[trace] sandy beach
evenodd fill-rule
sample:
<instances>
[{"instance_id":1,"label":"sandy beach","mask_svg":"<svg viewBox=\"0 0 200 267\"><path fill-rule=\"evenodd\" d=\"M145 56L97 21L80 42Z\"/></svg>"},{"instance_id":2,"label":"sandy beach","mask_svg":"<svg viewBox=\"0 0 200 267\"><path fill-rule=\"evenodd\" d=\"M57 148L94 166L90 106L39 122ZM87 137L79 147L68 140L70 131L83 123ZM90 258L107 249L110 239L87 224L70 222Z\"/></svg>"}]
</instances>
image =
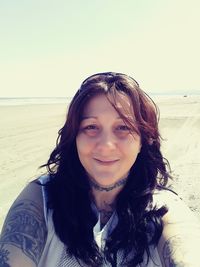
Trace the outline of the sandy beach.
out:
<instances>
[{"instance_id":1,"label":"sandy beach","mask_svg":"<svg viewBox=\"0 0 200 267\"><path fill-rule=\"evenodd\" d=\"M61 128L65 119L67 104L47 104L45 105L30 105L8 106L0 106L0 118L1 122L0 129L0 205L0 230L6 214L10 206L19 193L27 183L37 177L43 171L37 168L46 162L50 153L55 145L58 130ZM190 96L186 97L180 96L173 97L167 96L153 98L160 108L160 128L163 139L162 144L162 150L164 155L170 162L174 178L174 187L184 200L200 219L200 96Z\"/></svg>"}]
</instances>

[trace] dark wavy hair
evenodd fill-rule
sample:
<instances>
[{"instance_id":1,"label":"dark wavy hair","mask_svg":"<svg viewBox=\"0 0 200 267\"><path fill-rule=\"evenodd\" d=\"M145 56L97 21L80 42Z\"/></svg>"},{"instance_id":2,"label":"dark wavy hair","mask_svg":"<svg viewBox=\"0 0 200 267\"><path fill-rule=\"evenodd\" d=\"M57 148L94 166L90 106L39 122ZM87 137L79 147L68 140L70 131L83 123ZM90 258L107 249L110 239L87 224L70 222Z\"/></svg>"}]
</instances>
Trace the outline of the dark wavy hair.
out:
<instances>
[{"instance_id":1,"label":"dark wavy hair","mask_svg":"<svg viewBox=\"0 0 200 267\"><path fill-rule=\"evenodd\" d=\"M160 150L160 141L161 139L158 128L158 123L159 113L155 104L147 94L141 90L138 83L132 78L122 73L107 72L93 75L88 78L82 83L80 88L76 93L69 106L65 124L59 131L56 147L51 154L47 164L43 165L47 167L50 180L47 184L47 190L49 198L48 207L53 210L53 220L56 233L60 239L66 246L66 253L75 257L78 261L91 266L100 266L104 260L110 262L112 266L116 266L117 252L123 251L123 266L135 266L143 261L145 253L148 261L150 256L149 246L152 245L156 246L161 235L163 227L162 222L162 217L168 210L164 207L158 208L152 205L153 194L156 189L166 188L170 176L169 171L169 164L163 157ZM117 197L116 202L116 211L118 218L118 224L107 239L104 252L99 251L93 235L93 228L97 221L97 219L91 207L90 187L86 173L80 162L77 152L76 143L76 137L78 133L82 114L85 107L89 100L99 94L104 94L122 118L133 130L138 132L141 138L142 147L135 162L131 168L126 184ZM116 105L116 100L120 101L124 95L128 96L133 109L136 121L133 123L131 119L126 115L127 111L121 100L122 108Z\"/></svg>"}]
</instances>

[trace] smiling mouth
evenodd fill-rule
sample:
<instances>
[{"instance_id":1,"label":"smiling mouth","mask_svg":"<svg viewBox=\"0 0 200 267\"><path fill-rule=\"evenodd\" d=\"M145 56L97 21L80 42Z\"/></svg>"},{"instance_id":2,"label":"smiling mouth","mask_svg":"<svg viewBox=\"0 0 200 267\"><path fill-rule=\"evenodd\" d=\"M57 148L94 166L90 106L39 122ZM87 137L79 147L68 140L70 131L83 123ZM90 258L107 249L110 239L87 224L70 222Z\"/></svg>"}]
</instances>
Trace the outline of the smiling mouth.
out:
<instances>
[{"instance_id":1,"label":"smiling mouth","mask_svg":"<svg viewBox=\"0 0 200 267\"><path fill-rule=\"evenodd\" d=\"M104 165L111 165L117 162L118 161L120 160L116 159L118 160L103 160L103 161L95 158L95 159L99 164Z\"/></svg>"}]
</instances>

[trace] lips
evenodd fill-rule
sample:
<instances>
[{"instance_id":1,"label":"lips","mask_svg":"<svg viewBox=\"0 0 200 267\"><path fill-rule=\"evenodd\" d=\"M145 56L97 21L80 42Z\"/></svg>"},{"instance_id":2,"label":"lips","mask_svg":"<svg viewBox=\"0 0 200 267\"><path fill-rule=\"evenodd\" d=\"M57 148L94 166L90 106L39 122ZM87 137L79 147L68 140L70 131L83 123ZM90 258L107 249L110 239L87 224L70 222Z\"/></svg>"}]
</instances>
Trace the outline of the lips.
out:
<instances>
[{"instance_id":1,"label":"lips","mask_svg":"<svg viewBox=\"0 0 200 267\"><path fill-rule=\"evenodd\" d=\"M97 162L102 165L107 165L105 166L110 165L111 165L119 161L119 159L113 160L102 160L95 158L94 158L96 162Z\"/></svg>"}]
</instances>

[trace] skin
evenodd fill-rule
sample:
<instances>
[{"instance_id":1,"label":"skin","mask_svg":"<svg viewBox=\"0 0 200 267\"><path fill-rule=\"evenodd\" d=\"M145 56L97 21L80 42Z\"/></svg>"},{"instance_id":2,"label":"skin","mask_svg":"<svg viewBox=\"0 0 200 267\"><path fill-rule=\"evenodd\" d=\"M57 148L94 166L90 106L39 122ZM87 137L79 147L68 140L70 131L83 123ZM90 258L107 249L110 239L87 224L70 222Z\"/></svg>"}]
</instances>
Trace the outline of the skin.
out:
<instances>
[{"instance_id":1,"label":"skin","mask_svg":"<svg viewBox=\"0 0 200 267\"><path fill-rule=\"evenodd\" d=\"M158 252L160 256L162 262L162 266L167 267L199 267L199 252L200 230L200 224L193 214L185 204L177 197L176 197L168 203L169 210L163 218L163 223L164 225L163 232L158 244Z\"/></svg>"},{"instance_id":2,"label":"skin","mask_svg":"<svg viewBox=\"0 0 200 267\"><path fill-rule=\"evenodd\" d=\"M117 112L107 99L105 95L100 95L91 99L85 108L80 126L79 132L76 139L77 149L80 161L91 179L92 179L98 184L102 186L110 186L113 184L126 177L131 167L134 163L140 150L141 145L139 135L135 133L131 133L129 128L125 124Z\"/></svg>"},{"instance_id":3,"label":"skin","mask_svg":"<svg viewBox=\"0 0 200 267\"><path fill-rule=\"evenodd\" d=\"M29 267L33 267L37 266L43 251L45 244L46 240L47 232L45 221L43 213L41 187L34 183L30 183L22 192L13 204L9 211L7 216L1 233L0 240L0 266L5 267L19 267L24 266Z\"/></svg>"},{"instance_id":4,"label":"skin","mask_svg":"<svg viewBox=\"0 0 200 267\"><path fill-rule=\"evenodd\" d=\"M85 169L91 182L92 194L98 209L103 213L101 217L109 219L109 218L112 213L115 201L116 196L126 183L120 182L125 180L128 174L130 169L134 163L141 148L141 143L140 136L136 133L131 131L108 100L104 94L93 97L88 103L83 111L83 115L76 141L77 149L80 161ZM129 113L134 119L134 114L128 97L123 96L123 100L129 108ZM102 218L102 224L105 224L105 220ZM105 214L106 210L108 214Z\"/></svg>"}]
</instances>

